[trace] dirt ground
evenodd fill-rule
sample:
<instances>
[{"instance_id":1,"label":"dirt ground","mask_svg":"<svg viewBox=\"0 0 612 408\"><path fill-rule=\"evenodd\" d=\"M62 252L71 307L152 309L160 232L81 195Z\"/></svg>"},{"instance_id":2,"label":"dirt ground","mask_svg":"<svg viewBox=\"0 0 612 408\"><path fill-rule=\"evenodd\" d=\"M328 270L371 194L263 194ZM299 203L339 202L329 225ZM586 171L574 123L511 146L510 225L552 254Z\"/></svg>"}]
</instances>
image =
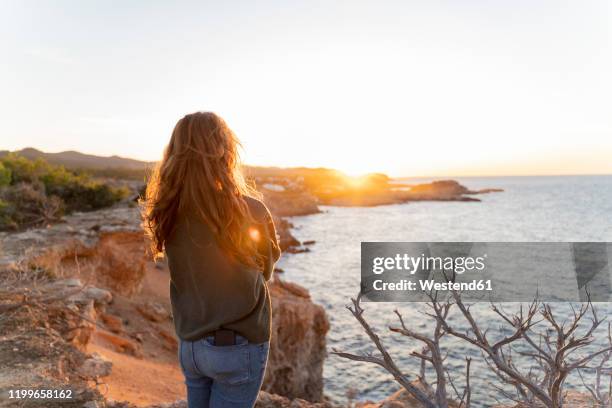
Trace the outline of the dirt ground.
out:
<instances>
[{"instance_id":1,"label":"dirt ground","mask_svg":"<svg viewBox=\"0 0 612 408\"><path fill-rule=\"evenodd\" d=\"M158 322L145 318L136 306L154 302L161 305L169 312L170 307L168 283L169 275L167 270L164 266L156 267L152 262L147 267L145 279L140 293L130 298L115 294L113 302L107 309L107 315L120 317L123 323L123 330L115 335L110 331L98 327L87 349L88 353L98 353L113 363L112 374L101 379L103 384L98 385L98 390L109 399L117 401L128 401L139 406L157 403L169 402L186 398L182 375L178 365L176 345L173 325L168 317ZM131 341L138 348L134 351L117 344L115 336Z\"/></svg>"}]
</instances>

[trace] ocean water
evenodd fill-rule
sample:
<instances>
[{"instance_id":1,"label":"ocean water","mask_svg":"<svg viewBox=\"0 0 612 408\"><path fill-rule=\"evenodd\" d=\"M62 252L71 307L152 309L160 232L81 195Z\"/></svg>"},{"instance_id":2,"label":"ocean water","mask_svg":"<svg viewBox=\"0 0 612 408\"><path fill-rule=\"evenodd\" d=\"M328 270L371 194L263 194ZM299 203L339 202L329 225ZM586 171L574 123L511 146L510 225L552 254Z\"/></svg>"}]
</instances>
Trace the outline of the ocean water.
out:
<instances>
[{"instance_id":1,"label":"ocean water","mask_svg":"<svg viewBox=\"0 0 612 408\"><path fill-rule=\"evenodd\" d=\"M361 241L501 241L514 242L535 241L554 242L593 241L612 241L612 176L574 176L570 177L534 177L458 178L459 182L472 189L503 188L504 192L478 196L483 202L423 202L365 208L324 207L322 214L291 218L295 236L300 240L316 240L310 252L284 256L277 265L285 270L283 278L299 283L310 290L313 300L325 308L331 324L327 339L328 347L358 353L374 350L357 322L346 308L359 289ZM384 370L376 366L347 360L330 354L324 367L325 393L338 402L345 402L347 389L357 390L358 400L381 400L399 388ZM366 318L377 331L401 368L407 373L418 373L419 361L409 355L411 351L422 349L420 344L389 332L387 327L398 323L392 310L397 309L402 313L407 324L417 331L428 333L432 330L432 320L423 314L424 306L412 303L363 303ZM501 397L494 387L500 383L482 361L480 352L453 338L447 338L442 344L448 351L446 365L461 385L466 356L472 356L472 389L475 406L490 407ZM494 337L502 325L486 303L474 304L473 312L480 321L488 323ZM559 317L568 316L571 311L570 304L554 303L554 309ZM600 317L609 316L612 309L609 303L597 303ZM579 378L575 376L567 380L570 388L584 389ZM606 344L605 323L596 337L596 343ZM462 328L463 321L458 315L451 315L451 323ZM533 362L521 361L521 365L526 368ZM429 181L425 179L410 179L414 183ZM518 304L505 304L509 311ZM586 372L587 381L593 378Z\"/></svg>"}]
</instances>

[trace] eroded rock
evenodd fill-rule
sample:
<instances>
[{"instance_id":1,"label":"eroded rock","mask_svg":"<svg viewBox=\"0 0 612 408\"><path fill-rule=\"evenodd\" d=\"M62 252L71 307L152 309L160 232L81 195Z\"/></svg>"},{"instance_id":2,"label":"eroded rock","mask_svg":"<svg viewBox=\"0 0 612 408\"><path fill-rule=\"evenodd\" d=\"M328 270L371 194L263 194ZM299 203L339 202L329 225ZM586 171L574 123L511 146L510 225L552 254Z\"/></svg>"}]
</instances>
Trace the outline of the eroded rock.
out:
<instances>
[{"instance_id":1,"label":"eroded rock","mask_svg":"<svg viewBox=\"0 0 612 408\"><path fill-rule=\"evenodd\" d=\"M68 303L75 303L83 305L93 302L96 307L101 309L112 302L113 297L110 291L92 286L84 286L80 279L74 278L57 280L53 281L41 288L43 292L54 298L63 299Z\"/></svg>"},{"instance_id":2,"label":"eroded rock","mask_svg":"<svg viewBox=\"0 0 612 408\"><path fill-rule=\"evenodd\" d=\"M137 357L142 357L141 346L133 341L127 338L102 330L98 330L96 336L100 339L108 344L116 351L121 353L125 353Z\"/></svg>"},{"instance_id":3,"label":"eroded rock","mask_svg":"<svg viewBox=\"0 0 612 408\"><path fill-rule=\"evenodd\" d=\"M157 302L146 302L145 304L137 306L137 310L141 313L141 315L151 321L156 322L161 322L169 319L170 315L169 311L161 304Z\"/></svg>"},{"instance_id":4,"label":"eroded rock","mask_svg":"<svg viewBox=\"0 0 612 408\"><path fill-rule=\"evenodd\" d=\"M61 297L61 307L48 310L51 327L73 346L84 351L92 336L96 320L105 325L96 330L97 339L119 352L141 357L143 337L138 332L132 336L136 341L117 334L125 334L120 317L106 314L105 306L113 301L113 293L132 294L139 291L143 280L146 259L144 239L137 208L116 208L87 214L76 214L66 218L66 222L43 229L32 230L14 234L0 234L0 244L3 250L0 268L32 268L60 278L47 285L48 295ZM325 338L329 324L323 308L313 303L307 290L297 285L278 281L270 285L273 308L272 322L273 328L271 351L264 389L285 396L292 406L302 406L302 400L323 401L323 362L326 355ZM154 322L168 321L170 314L164 306L154 302L144 304L139 310L142 315ZM105 376L104 365L91 361L84 366L82 376ZM176 350L176 339L173 334L162 330L157 333L168 349ZM284 246L298 241L289 235L289 223L284 223ZM67 276L77 276L80 278L60 279Z\"/></svg>"},{"instance_id":5,"label":"eroded rock","mask_svg":"<svg viewBox=\"0 0 612 408\"><path fill-rule=\"evenodd\" d=\"M54 307L49 309L48 313L50 325L58 331L66 341L81 351L85 350L90 340L95 329L96 313L93 301L91 300L85 304L68 303L61 307Z\"/></svg>"},{"instance_id":6,"label":"eroded rock","mask_svg":"<svg viewBox=\"0 0 612 408\"><path fill-rule=\"evenodd\" d=\"M118 231L102 233L96 247L96 255L101 261L96 271L97 276L109 287L121 294L130 295L140 291L145 273L146 254L145 249L145 238L142 230L135 231Z\"/></svg>"},{"instance_id":7,"label":"eroded rock","mask_svg":"<svg viewBox=\"0 0 612 408\"><path fill-rule=\"evenodd\" d=\"M292 235L290 230L293 226L290 222L282 218L274 217L274 221L278 238L279 245L282 251L285 252L291 248L300 246L302 244Z\"/></svg>"},{"instance_id":8,"label":"eroded rock","mask_svg":"<svg viewBox=\"0 0 612 408\"><path fill-rule=\"evenodd\" d=\"M112 289L122 294L129 295L139 291L144 277L146 260L145 239L140 223L139 209L126 207L85 213L78 213L65 217L64 222L44 228L33 229L17 233L0 233L0 246L2 253L0 260L0 269L24 269L41 270L54 277L81 275L83 280L94 285L98 284Z\"/></svg>"},{"instance_id":9,"label":"eroded rock","mask_svg":"<svg viewBox=\"0 0 612 408\"><path fill-rule=\"evenodd\" d=\"M113 296L111 292L107 290L95 287L89 286L69 297L67 301L73 301L79 303L93 301L95 307L101 309L112 302Z\"/></svg>"},{"instance_id":10,"label":"eroded rock","mask_svg":"<svg viewBox=\"0 0 612 408\"><path fill-rule=\"evenodd\" d=\"M268 392L285 396L291 399L300 398L310 401L318 402L323 400L323 365L326 354L326 334L329 329L329 323L323 307L312 302L307 290L295 284L290 284L276 280L269 285L272 301L272 334L269 359L263 389Z\"/></svg>"},{"instance_id":11,"label":"eroded rock","mask_svg":"<svg viewBox=\"0 0 612 408\"><path fill-rule=\"evenodd\" d=\"M292 399L263 391L261 391L258 396L255 408L339 408L340 406L331 403L327 401L319 402L310 402L300 398Z\"/></svg>"},{"instance_id":12,"label":"eroded rock","mask_svg":"<svg viewBox=\"0 0 612 408\"><path fill-rule=\"evenodd\" d=\"M100 315L100 318L106 327L112 332L116 334L123 333L124 329L123 327L123 323L122 319L118 316L113 315L104 313Z\"/></svg>"},{"instance_id":13,"label":"eroded rock","mask_svg":"<svg viewBox=\"0 0 612 408\"><path fill-rule=\"evenodd\" d=\"M402 388L380 402L375 402L369 401L355 404L356 408L420 408L423 406L403 388ZM420 381L416 380L411 383L426 393L432 398L434 397L434 392L430 386ZM451 401L449 404L449 408L456 408L458 404Z\"/></svg>"},{"instance_id":14,"label":"eroded rock","mask_svg":"<svg viewBox=\"0 0 612 408\"><path fill-rule=\"evenodd\" d=\"M293 216L315 214L320 212L318 205L318 201L316 197L306 191L293 189L281 191L276 191L265 189L263 190L264 201L272 213L278 216Z\"/></svg>"},{"instance_id":15,"label":"eroded rock","mask_svg":"<svg viewBox=\"0 0 612 408\"><path fill-rule=\"evenodd\" d=\"M166 403L151 405L145 408L187 408L187 402L184 400L180 400L178 401L177 401Z\"/></svg>"},{"instance_id":16,"label":"eroded rock","mask_svg":"<svg viewBox=\"0 0 612 408\"><path fill-rule=\"evenodd\" d=\"M404 389L402 388L380 402L367 401L355 404L355 408L420 408L423 406ZM564 401L565 406L573 408L589 408L595 406L592 397L586 394L573 391L569 391L565 396ZM490 408L527 408L527 406L522 404L496 404ZM417 381L413 381L413 384L426 392L433 398L433 390L429 387ZM460 404L452 400L449 404L449 408L457 408Z\"/></svg>"},{"instance_id":17,"label":"eroded rock","mask_svg":"<svg viewBox=\"0 0 612 408\"><path fill-rule=\"evenodd\" d=\"M157 335L163 340L163 344L165 348L171 351L176 352L178 349L178 341L175 335L172 333L161 328L157 328Z\"/></svg>"},{"instance_id":18,"label":"eroded rock","mask_svg":"<svg viewBox=\"0 0 612 408\"><path fill-rule=\"evenodd\" d=\"M255 404L255 408L340 408L341 406L333 404L327 401L321 402L310 402L303 399L290 399L286 397L275 394L272 394L264 391L260 391L257 400ZM157 404L148 406L145 408L187 408L187 403L184 399L179 401ZM113 405L112 408L126 408L125 406Z\"/></svg>"},{"instance_id":19,"label":"eroded rock","mask_svg":"<svg viewBox=\"0 0 612 408\"><path fill-rule=\"evenodd\" d=\"M91 380L96 380L102 377L110 375L112 371L112 362L104 358L97 353L93 353L90 358L87 358L83 363L79 369L79 374L86 379Z\"/></svg>"}]
</instances>

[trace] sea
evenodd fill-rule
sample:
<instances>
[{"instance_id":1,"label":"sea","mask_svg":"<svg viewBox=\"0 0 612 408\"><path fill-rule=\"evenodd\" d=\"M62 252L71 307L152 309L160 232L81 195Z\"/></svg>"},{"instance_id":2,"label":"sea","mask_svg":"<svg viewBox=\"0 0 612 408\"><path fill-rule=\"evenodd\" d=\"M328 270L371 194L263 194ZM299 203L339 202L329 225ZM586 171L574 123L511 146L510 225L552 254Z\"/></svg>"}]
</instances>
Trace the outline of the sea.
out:
<instances>
[{"instance_id":1,"label":"sea","mask_svg":"<svg viewBox=\"0 0 612 408\"><path fill-rule=\"evenodd\" d=\"M352 361L330 354L333 349L359 354L376 351L359 324L346 307L359 292L360 272L360 246L362 241L414 241L545 242L612 242L612 176L549 176L545 177L477 177L453 178L470 189L500 188L505 191L475 196L482 202L419 202L371 207L322 207L322 213L291 218L293 233L300 241L315 240L307 252L283 256L277 265L285 271L281 278L298 283L310 290L313 301L325 307L331 325L327 338L328 355L324 367L324 393L336 402L346 403L348 394L354 394L357 401L380 401L400 388L382 368L366 363ZM420 361L409 354L422 348L419 343L388 331L388 327L399 322L393 311L397 309L411 328L422 333L431 333L434 321L423 313L427 311L424 305L415 303L369 303L362 303L365 318L376 331L403 371L413 379L419 373ZM487 366L478 350L452 337L445 337L441 344L448 354L445 363L459 391L463 386L466 356L472 357L471 378L473 407L489 407L499 402L509 402L498 389L508 389ZM474 303L472 310L478 321L491 330L491 336L501 335L507 329L486 303ZM553 311L560 320L570 317L574 303L552 303ZM607 345L607 323L603 323L594 337L594 347ZM574 374L567 380L567 388L587 391L579 376ZM612 310L611 303L597 303L598 317L609 317ZM459 314L452 314L449 321L459 327L467 327ZM521 368L526 370L534 366L534 362L516 357ZM586 370L583 376L588 385L594 381L593 370ZM400 179L404 183L424 183L435 179ZM511 312L520 306L516 303L502 304ZM428 369L427 378L433 380L434 374Z\"/></svg>"}]
</instances>

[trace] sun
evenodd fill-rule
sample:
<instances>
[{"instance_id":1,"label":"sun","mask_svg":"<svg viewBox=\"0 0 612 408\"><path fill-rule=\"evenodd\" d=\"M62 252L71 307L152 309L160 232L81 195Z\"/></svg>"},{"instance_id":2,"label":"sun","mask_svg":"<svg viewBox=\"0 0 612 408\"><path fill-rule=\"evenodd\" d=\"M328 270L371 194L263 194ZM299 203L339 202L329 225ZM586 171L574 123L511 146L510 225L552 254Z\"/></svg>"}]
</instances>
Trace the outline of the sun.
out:
<instances>
[{"instance_id":1,"label":"sun","mask_svg":"<svg viewBox=\"0 0 612 408\"><path fill-rule=\"evenodd\" d=\"M363 187L363 186L365 182L365 178L363 175L357 176L346 175L346 181L349 186L356 189L359 188Z\"/></svg>"}]
</instances>

